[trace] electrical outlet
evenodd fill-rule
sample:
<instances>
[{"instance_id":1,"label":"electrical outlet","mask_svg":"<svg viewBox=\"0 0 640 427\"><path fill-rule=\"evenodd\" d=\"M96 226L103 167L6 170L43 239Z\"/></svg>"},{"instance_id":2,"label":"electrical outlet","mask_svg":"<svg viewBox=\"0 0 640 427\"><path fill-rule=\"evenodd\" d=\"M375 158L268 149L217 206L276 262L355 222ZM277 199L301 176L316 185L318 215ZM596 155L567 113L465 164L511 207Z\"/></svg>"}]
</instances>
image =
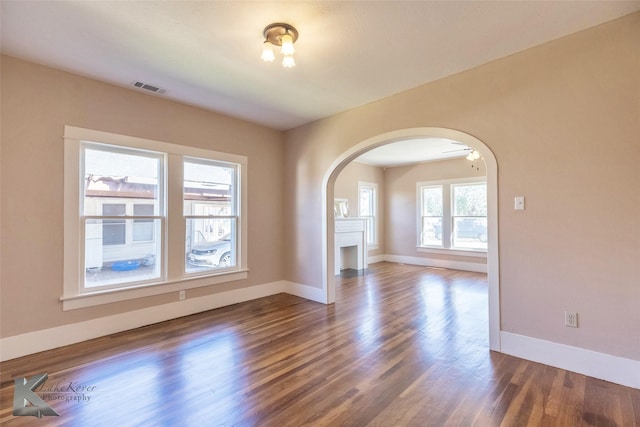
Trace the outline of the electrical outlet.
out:
<instances>
[{"instance_id":1,"label":"electrical outlet","mask_svg":"<svg viewBox=\"0 0 640 427\"><path fill-rule=\"evenodd\" d=\"M578 326L578 313L576 312L571 312L565 311L565 326L577 328Z\"/></svg>"},{"instance_id":2,"label":"electrical outlet","mask_svg":"<svg viewBox=\"0 0 640 427\"><path fill-rule=\"evenodd\" d=\"M179 290L179 301L185 300L186 296L186 292L185 290L181 290L180 292Z\"/></svg>"}]
</instances>

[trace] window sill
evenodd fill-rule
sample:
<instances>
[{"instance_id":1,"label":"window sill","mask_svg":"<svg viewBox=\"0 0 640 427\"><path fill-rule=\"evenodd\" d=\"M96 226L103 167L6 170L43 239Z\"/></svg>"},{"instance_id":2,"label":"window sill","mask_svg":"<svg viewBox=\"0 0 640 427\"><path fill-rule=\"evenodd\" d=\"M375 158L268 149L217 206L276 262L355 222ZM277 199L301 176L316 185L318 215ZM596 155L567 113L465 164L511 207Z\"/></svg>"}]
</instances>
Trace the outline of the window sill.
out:
<instances>
[{"instance_id":1,"label":"window sill","mask_svg":"<svg viewBox=\"0 0 640 427\"><path fill-rule=\"evenodd\" d=\"M472 250L450 249L442 248L420 247L416 247L417 251L423 253L428 253L449 255L470 257L485 258L486 260L487 254L486 250Z\"/></svg>"},{"instance_id":2,"label":"window sill","mask_svg":"<svg viewBox=\"0 0 640 427\"><path fill-rule=\"evenodd\" d=\"M135 287L101 290L89 293L70 295L63 295L60 299L63 304L63 311L66 311L128 300L152 296L223 283L245 279L248 277L248 269L211 275L185 278L179 280L171 281L153 284L147 284Z\"/></svg>"}]
</instances>

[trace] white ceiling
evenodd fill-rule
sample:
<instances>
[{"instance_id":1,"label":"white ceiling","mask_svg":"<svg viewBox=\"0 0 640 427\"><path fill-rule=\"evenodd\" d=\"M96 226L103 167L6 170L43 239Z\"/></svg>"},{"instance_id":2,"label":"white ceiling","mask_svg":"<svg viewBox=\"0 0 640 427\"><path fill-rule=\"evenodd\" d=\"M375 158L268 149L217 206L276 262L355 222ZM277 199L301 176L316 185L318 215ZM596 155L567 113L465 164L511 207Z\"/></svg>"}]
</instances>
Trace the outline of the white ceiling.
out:
<instances>
[{"instance_id":1,"label":"white ceiling","mask_svg":"<svg viewBox=\"0 0 640 427\"><path fill-rule=\"evenodd\" d=\"M465 145L458 142L442 138L416 138L403 141L394 142L371 150L359 156L356 161L367 164L380 167L395 167L427 161L455 158L467 156L472 149Z\"/></svg>"},{"instance_id":2,"label":"white ceiling","mask_svg":"<svg viewBox=\"0 0 640 427\"><path fill-rule=\"evenodd\" d=\"M6 54L130 88L134 81L142 81L166 89L162 97L220 112L281 130L285 130L365 104L627 14L640 10L640 1L289 1L35 1L1 0L1 51ZM286 22L295 26L301 34L296 44L296 68L286 70L277 62L265 63L260 60L263 27L274 22Z\"/></svg>"}]
</instances>

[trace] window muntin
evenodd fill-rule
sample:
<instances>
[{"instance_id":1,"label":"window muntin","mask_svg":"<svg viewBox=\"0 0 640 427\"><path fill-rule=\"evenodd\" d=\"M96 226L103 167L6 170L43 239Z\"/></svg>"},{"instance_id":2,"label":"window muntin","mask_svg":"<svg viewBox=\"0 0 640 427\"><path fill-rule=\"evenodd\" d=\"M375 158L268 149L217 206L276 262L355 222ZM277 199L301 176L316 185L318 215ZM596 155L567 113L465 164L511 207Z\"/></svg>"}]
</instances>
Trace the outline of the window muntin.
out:
<instances>
[{"instance_id":1,"label":"window muntin","mask_svg":"<svg viewBox=\"0 0 640 427\"><path fill-rule=\"evenodd\" d=\"M418 195L420 204L418 225L420 233L417 246L427 248L454 249L472 251L487 251L487 208L486 181L468 180L442 181L435 183L418 183Z\"/></svg>"},{"instance_id":2,"label":"window muntin","mask_svg":"<svg viewBox=\"0 0 640 427\"><path fill-rule=\"evenodd\" d=\"M200 273L213 270L223 270L236 267L237 253L237 226L238 222L237 179L237 165L227 163L200 159L186 158L183 165L184 176L183 187L183 211L186 226L185 235L185 273Z\"/></svg>"},{"instance_id":3,"label":"window muntin","mask_svg":"<svg viewBox=\"0 0 640 427\"><path fill-rule=\"evenodd\" d=\"M84 273L80 285L81 289L97 289L153 282L162 279L162 216L158 214L164 211L162 204L164 154L88 142L84 142L82 146L80 159L83 172L83 190L81 194L83 210L80 221L84 224L84 238L82 242L84 257Z\"/></svg>"},{"instance_id":4,"label":"window muntin","mask_svg":"<svg viewBox=\"0 0 640 427\"><path fill-rule=\"evenodd\" d=\"M377 184L371 183L363 183L358 183L359 196L358 203L359 217L367 219L367 244L370 246L374 246L378 244L377 221Z\"/></svg>"}]
</instances>

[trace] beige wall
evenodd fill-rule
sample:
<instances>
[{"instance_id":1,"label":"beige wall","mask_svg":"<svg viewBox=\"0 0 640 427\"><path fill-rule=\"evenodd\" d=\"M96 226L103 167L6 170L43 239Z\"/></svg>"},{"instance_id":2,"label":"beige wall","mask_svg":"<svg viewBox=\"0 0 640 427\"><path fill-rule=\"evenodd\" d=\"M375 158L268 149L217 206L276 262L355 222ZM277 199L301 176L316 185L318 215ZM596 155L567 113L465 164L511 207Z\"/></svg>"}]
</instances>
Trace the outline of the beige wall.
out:
<instances>
[{"instance_id":1,"label":"beige wall","mask_svg":"<svg viewBox=\"0 0 640 427\"><path fill-rule=\"evenodd\" d=\"M377 198L378 241L378 248L368 250L369 256L383 255L385 246L384 233L385 214L384 203L386 196L384 184L384 169L365 164L356 162L351 162L342 170L335 183L334 190L334 198L339 198L348 199L350 212L349 215L353 217L358 216L358 182L374 183L378 185Z\"/></svg>"},{"instance_id":2,"label":"beige wall","mask_svg":"<svg viewBox=\"0 0 640 427\"><path fill-rule=\"evenodd\" d=\"M377 135L402 129L428 126L455 129L472 135L484 142L494 153L498 164L501 330L638 360L640 360L640 311L637 306L640 299L640 115L640 12L488 64L288 132L286 136L285 160L287 205L286 279L313 286L322 287L322 182L332 163L351 147ZM579 312L580 329L565 328L562 321L564 310ZM527 210L513 211L513 196L526 195Z\"/></svg>"},{"instance_id":3,"label":"beige wall","mask_svg":"<svg viewBox=\"0 0 640 427\"><path fill-rule=\"evenodd\" d=\"M2 60L1 140L2 266L0 286L1 336L5 337L106 316L175 301L176 295L168 294L64 312L59 298L62 293L63 239L63 135L64 124L248 156L249 246L249 276L246 280L187 291L189 298L280 280L283 276L283 134L261 126L172 102L161 98L102 83L4 56Z\"/></svg>"},{"instance_id":4,"label":"beige wall","mask_svg":"<svg viewBox=\"0 0 640 427\"><path fill-rule=\"evenodd\" d=\"M454 159L424 163L407 166L389 168L385 170L385 186L386 190L385 209L387 213L385 224L386 242L386 254L443 260L449 260L479 264L486 264L486 258L417 252L418 226L417 220L418 206L416 183L426 181L443 180L486 176L486 169L483 162L475 162L477 168L471 169L469 161L464 158Z\"/></svg>"}]
</instances>

